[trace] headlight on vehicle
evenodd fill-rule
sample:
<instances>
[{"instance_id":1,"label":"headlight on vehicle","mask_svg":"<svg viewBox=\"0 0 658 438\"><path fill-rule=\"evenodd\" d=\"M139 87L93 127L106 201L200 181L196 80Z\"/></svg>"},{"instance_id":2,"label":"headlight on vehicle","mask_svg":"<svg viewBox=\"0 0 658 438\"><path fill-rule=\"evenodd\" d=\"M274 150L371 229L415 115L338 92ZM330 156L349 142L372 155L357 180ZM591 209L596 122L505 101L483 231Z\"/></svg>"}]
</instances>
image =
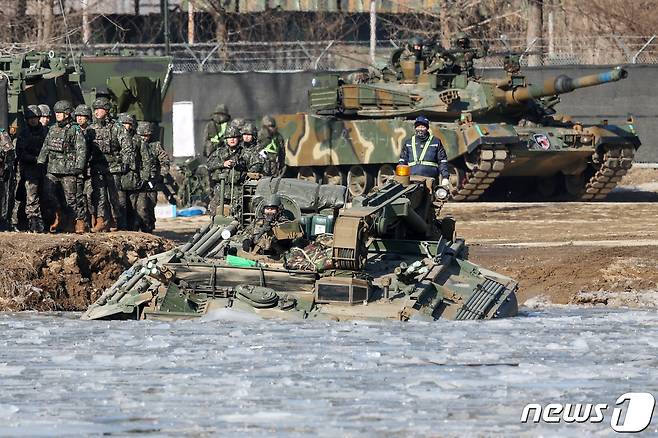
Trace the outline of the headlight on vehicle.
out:
<instances>
[{"instance_id":1,"label":"headlight on vehicle","mask_svg":"<svg viewBox=\"0 0 658 438\"><path fill-rule=\"evenodd\" d=\"M445 201L449 198L449 193L447 189L443 187L440 187L435 190L435 196L436 200L441 201Z\"/></svg>"},{"instance_id":2,"label":"headlight on vehicle","mask_svg":"<svg viewBox=\"0 0 658 438\"><path fill-rule=\"evenodd\" d=\"M593 138L593 136L591 135L583 135L581 136L580 137L580 142L583 144L589 144L592 142Z\"/></svg>"}]
</instances>

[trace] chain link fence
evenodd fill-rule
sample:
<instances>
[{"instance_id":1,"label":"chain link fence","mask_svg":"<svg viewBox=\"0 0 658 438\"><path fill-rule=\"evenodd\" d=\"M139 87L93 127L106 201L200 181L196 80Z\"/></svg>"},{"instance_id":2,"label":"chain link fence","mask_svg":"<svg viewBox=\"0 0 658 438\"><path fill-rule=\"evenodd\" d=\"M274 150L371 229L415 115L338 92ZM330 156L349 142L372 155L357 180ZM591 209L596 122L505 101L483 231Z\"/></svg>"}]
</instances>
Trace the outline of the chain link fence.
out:
<instances>
[{"instance_id":1,"label":"chain link fence","mask_svg":"<svg viewBox=\"0 0 658 438\"><path fill-rule=\"evenodd\" d=\"M192 44L170 44L170 52L174 60L174 72L204 71L211 72L333 70L350 70L371 66L368 41L335 41L252 42L231 42L227 44L206 43ZM486 47L487 56L474 62L477 68L502 68L505 55L511 52L521 54L521 65L526 67L531 56L539 66L576 65L658 64L658 40L657 36L627 36L605 35L601 36L586 36L576 39L561 39L526 42L525 38L486 40L472 40L472 47ZM165 47L161 44L99 44L92 47L74 47L74 51L93 52L129 52L148 55L165 55ZM377 41L374 66L383 66L395 49L404 45L406 41Z\"/></svg>"}]
</instances>

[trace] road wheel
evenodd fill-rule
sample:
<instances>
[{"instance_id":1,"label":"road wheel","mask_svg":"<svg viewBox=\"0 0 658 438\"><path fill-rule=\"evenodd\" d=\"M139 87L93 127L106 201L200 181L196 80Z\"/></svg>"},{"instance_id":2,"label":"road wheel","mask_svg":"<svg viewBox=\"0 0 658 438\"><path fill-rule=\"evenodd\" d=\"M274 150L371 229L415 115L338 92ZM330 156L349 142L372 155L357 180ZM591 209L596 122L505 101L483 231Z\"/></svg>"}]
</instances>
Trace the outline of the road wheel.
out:
<instances>
[{"instance_id":1,"label":"road wheel","mask_svg":"<svg viewBox=\"0 0 658 438\"><path fill-rule=\"evenodd\" d=\"M325 168L322 179L323 184L340 185L345 184L345 173L340 170L337 166L331 165Z\"/></svg>"},{"instance_id":2,"label":"road wheel","mask_svg":"<svg viewBox=\"0 0 658 438\"><path fill-rule=\"evenodd\" d=\"M350 168L347 174L347 185L349 193L353 197L360 196L368 192L372 188L374 180L373 176L366 171L361 165L355 165Z\"/></svg>"},{"instance_id":3,"label":"road wheel","mask_svg":"<svg viewBox=\"0 0 658 438\"><path fill-rule=\"evenodd\" d=\"M378 170L376 182L378 186L382 185L389 179L395 175L395 167L389 164L383 164Z\"/></svg>"},{"instance_id":4,"label":"road wheel","mask_svg":"<svg viewBox=\"0 0 658 438\"><path fill-rule=\"evenodd\" d=\"M317 176L313 168L311 167L305 166L307 167L303 167L299 168L297 176L298 179L303 180L315 182L317 182Z\"/></svg>"}]
</instances>

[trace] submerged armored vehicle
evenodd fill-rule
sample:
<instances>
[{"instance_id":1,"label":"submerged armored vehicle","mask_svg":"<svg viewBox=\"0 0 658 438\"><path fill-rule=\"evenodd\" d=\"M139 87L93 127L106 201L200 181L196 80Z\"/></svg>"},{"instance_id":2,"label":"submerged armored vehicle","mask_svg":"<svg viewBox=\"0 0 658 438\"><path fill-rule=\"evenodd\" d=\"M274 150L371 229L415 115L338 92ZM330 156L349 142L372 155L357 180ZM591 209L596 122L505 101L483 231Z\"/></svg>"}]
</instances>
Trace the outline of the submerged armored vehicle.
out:
<instances>
[{"instance_id":1,"label":"submerged armored vehicle","mask_svg":"<svg viewBox=\"0 0 658 438\"><path fill-rule=\"evenodd\" d=\"M631 118L626 125L613 126L604 121L595 125L587 125L556 114L553 108L559 101L558 95L581 88L622 80L628 73L621 68L573 79L566 76L552 78L539 85L530 85L513 62L507 65L505 77L480 79L471 73L428 67L413 61L399 61L399 74L383 72L348 83L336 74L316 77L309 92L310 112L276 116L277 126L287 140L286 160L289 170L300 178L321 180L326 183L346 183L353 196L361 195L392 173L400 154L402 142L413 133L413 117L423 114L431 120L431 133L440 139L445 147L450 164L454 200L475 200L480 198L495 181L513 177L524 178L517 186L529 187L534 182L541 197L557 195L562 198L588 200L604 198L630 168L635 151L640 145Z\"/></svg>"},{"instance_id":2,"label":"submerged armored vehicle","mask_svg":"<svg viewBox=\"0 0 658 438\"><path fill-rule=\"evenodd\" d=\"M350 319L486 319L513 316L517 314L516 281L467 261L468 252L464 241L455 237L453 220L435 215L449 193L440 187L433 195L433 181L408 177L387 183L349 207L344 207L345 187L337 186L338 194L314 183L292 179L268 179L245 183L240 203L233 203L233 214L225 217L217 215L187 243L170 251L138 261L83 314L82 319L171 319L200 317L215 309L232 308L244 310L266 317L345 320ZM281 256L246 252L245 243L252 235L249 231L265 207L265 198L274 192L281 199L283 219L272 228L272 234L281 242L295 238L294 245Z\"/></svg>"}]
</instances>

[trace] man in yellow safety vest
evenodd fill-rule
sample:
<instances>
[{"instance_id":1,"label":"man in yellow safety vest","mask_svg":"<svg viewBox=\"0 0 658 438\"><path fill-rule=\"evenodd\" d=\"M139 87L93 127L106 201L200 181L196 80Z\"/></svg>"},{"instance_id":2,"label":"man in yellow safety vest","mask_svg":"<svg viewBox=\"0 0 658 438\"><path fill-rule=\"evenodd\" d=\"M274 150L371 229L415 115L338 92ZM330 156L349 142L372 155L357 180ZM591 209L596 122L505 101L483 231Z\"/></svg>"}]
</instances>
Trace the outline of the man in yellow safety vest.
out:
<instances>
[{"instance_id":1,"label":"man in yellow safety vest","mask_svg":"<svg viewBox=\"0 0 658 438\"><path fill-rule=\"evenodd\" d=\"M440 140L432 135L429 130L429 121L426 117L421 115L416 118L414 124L415 135L407 138L403 144L399 160L400 164L409 165L412 175L416 175L435 178L440 178L440 184L444 187L449 187L449 177L448 162L446 152Z\"/></svg>"}]
</instances>

